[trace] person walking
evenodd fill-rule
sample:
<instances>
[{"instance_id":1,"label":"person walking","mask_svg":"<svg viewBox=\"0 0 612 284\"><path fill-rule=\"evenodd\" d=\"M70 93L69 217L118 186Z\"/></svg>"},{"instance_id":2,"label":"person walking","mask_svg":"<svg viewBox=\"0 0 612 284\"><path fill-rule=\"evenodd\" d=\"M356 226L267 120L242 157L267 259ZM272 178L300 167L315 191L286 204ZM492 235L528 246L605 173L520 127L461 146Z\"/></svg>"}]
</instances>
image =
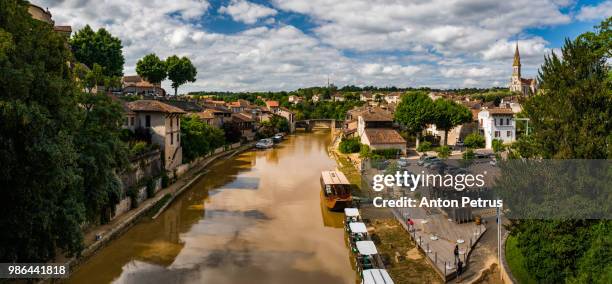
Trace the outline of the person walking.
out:
<instances>
[{"instance_id":1,"label":"person walking","mask_svg":"<svg viewBox=\"0 0 612 284\"><path fill-rule=\"evenodd\" d=\"M456 268L457 276L457 282L459 282L461 281L461 277L463 270L463 263L459 258L459 261L457 263L457 270Z\"/></svg>"},{"instance_id":2,"label":"person walking","mask_svg":"<svg viewBox=\"0 0 612 284\"><path fill-rule=\"evenodd\" d=\"M459 248L457 243L454 249L455 263L459 263L457 262L460 261L459 254Z\"/></svg>"}]
</instances>

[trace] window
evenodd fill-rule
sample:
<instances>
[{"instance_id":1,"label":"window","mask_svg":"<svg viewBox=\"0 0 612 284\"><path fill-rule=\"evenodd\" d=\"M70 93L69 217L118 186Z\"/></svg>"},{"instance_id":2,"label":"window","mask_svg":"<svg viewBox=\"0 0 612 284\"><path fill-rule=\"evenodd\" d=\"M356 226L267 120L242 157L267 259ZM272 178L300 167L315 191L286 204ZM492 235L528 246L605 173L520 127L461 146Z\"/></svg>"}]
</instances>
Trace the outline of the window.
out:
<instances>
[{"instance_id":1,"label":"window","mask_svg":"<svg viewBox=\"0 0 612 284\"><path fill-rule=\"evenodd\" d=\"M174 139L174 133L171 133L171 145L173 145Z\"/></svg>"},{"instance_id":2,"label":"window","mask_svg":"<svg viewBox=\"0 0 612 284\"><path fill-rule=\"evenodd\" d=\"M506 125L510 125L510 118L506 118Z\"/></svg>"},{"instance_id":3,"label":"window","mask_svg":"<svg viewBox=\"0 0 612 284\"><path fill-rule=\"evenodd\" d=\"M500 134L500 131L495 131L494 133L494 137L498 138L498 137L502 136Z\"/></svg>"},{"instance_id":4,"label":"window","mask_svg":"<svg viewBox=\"0 0 612 284\"><path fill-rule=\"evenodd\" d=\"M130 125L133 126L134 126L134 117L130 117Z\"/></svg>"},{"instance_id":5,"label":"window","mask_svg":"<svg viewBox=\"0 0 612 284\"><path fill-rule=\"evenodd\" d=\"M512 137L512 131L507 131L507 137Z\"/></svg>"},{"instance_id":6,"label":"window","mask_svg":"<svg viewBox=\"0 0 612 284\"><path fill-rule=\"evenodd\" d=\"M151 127L151 119L150 115L146 115L145 118L145 127Z\"/></svg>"},{"instance_id":7,"label":"window","mask_svg":"<svg viewBox=\"0 0 612 284\"><path fill-rule=\"evenodd\" d=\"M170 119L170 126L172 130L174 120Z\"/></svg>"},{"instance_id":8,"label":"window","mask_svg":"<svg viewBox=\"0 0 612 284\"><path fill-rule=\"evenodd\" d=\"M504 125L503 120L503 118L500 118L499 123L500 126L503 126Z\"/></svg>"}]
</instances>

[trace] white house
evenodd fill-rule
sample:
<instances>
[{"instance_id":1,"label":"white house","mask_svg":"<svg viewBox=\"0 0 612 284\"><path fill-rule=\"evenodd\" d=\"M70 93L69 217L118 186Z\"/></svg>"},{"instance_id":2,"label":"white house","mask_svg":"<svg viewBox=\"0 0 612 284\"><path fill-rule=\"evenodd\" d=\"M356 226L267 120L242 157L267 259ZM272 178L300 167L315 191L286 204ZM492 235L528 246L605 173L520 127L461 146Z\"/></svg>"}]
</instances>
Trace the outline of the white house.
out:
<instances>
[{"instance_id":1,"label":"white house","mask_svg":"<svg viewBox=\"0 0 612 284\"><path fill-rule=\"evenodd\" d=\"M139 100L128 103L128 107L130 111L127 115L127 128L134 130L137 128L144 128L149 130L151 134L151 142L160 146L164 154L164 162L166 170L172 170L182 164L182 149L180 141L180 118L185 112L181 109L171 105L155 100Z\"/></svg>"},{"instance_id":2,"label":"white house","mask_svg":"<svg viewBox=\"0 0 612 284\"><path fill-rule=\"evenodd\" d=\"M485 144L487 149L492 149L492 141L495 139L501 140L504 144L513 142L516 138L516 125L512 109L508 108L493 108L489 109L484 109L479 112L478 116L479 128L481 133L485 138Z\"/></svg>"},{"instance_id":3,"label":"white house","mask_svg":"<svg viewBox=\"0 0 612 284\"><path fill-rule=\"evenodd\" d=\"M393 103L397 104L399 103L401 98L401 94L396 92L397 93L391 93L385 96L385 101L389 104Z\"/></svg>"}]
</instances>

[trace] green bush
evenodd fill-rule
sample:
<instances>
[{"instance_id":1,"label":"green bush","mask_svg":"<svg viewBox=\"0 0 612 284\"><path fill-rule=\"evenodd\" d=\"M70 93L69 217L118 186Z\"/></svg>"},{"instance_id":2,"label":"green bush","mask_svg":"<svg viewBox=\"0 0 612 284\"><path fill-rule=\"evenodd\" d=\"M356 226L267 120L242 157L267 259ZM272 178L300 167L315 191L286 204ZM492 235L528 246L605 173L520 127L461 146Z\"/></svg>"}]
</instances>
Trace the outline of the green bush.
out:
<instances>
[{"instance_id":1,"label":"green bush","mask_svg":"<svg viewBox=\"0 0 612 284\"><path fill-rule=\"evenodd\" d=\"M144 141L138 141L134 143L133 143L130 148L130 156L132 156L132 157L140 155L148 151L149 147L147 143Z\"/></svg>"},{"instance_id":2,"label":"green bush","mask_svg":"<svg viewBox=\"0 0 612 284\"><path fill-rule=\"evenodd\" d=\"M451 152L451 150L449 146L441 146L436 149L436 150L438 154L437 156L440 158L447 158L450 156Z\"/></svg>"},{"instance_id":3,"label":"green bush","mask_svg":"<svg viewBox=\"0 0 612 284\"><path fill-rule=\"evenodd\" d=\"M155 180L153 179L149 179L146 184L146 188L147 198L150 198L154 196L155 194Z\"/></svg>"},{"instance_id":4,"label":"green bush","mask_svg":"<svg viewBox=\"0 0 612 284\"><path fill-rule=\"evenodd\" d=\"M469 148L475 148L473 149L482 148L485 146L485 138L479 134L477 133L472 133L468 135L467 135L464 141L464 145Z\"/></svg>"},{"instance_id":5,"label":"green bush","mask_svg":"<svg viewBox=\"0 0 612 284\"><path fill-rule=\"evenodd\" d=\"M373 154L387 159L396 158L400 152L400 150L398 149L383 149L379 150L372 150Z\"/></svg>"},{"instance_id":6,"label":"green bush","mask_svg":"<svg viewBox=\"0 0 612 284\"><path fill-rule=\"evenodd\" d=\"M467 151L462 154L463 159L466 160L473 160L475 158L475 154L473 150L472 149L468 149Z\"/></svg>"},{"instance_id":7,"label":"green bush","mask_svg":"<svg viewBox=\"0 0 612 284\"><path fill-rule=\"evenodd\" d=\"M361 158L369 158L371 155L370 147L368 145L362 144L361 144L359 152Z\"/></svg>"},{"instance_id":8,"label":"green bush","mask_svg":"<svg viewBox=\"0 0 612 284\"><path fill-rule=\"evenodd\" d=\"M359 152L361 147L359 146L361 145L358 138L350 138L348 139L343 139L340 143L339 148L340 152L346 154L351 153L355 153Z\"/></svg>"},{"instance_id":9,"label":"green bush","mask_svg":"<svg viewBox=\"0 0 612 284\"><path fill-rule=\"evenodd\" d=\"M162 188L165 188L169 186L169 179L168 175L164 172L161 178Z\"/></svg>"},{"instance_id":10,"label":"green bush","mask_svg":"<svg viewBox=\"0 0 612 284\"><path fill-rule=\"evenodd\" d=\"M504 145L502 140L498 139L494 139L492 142L492 148L495 153L501 152L505 150L505 145Z\"/></svg>"},{"instance_id":11,"label":"green bush","mask_svg":"<svg viewBox=\"0 0 612 284\"><path fill-rule=\"evenodd\" d=\"M419 145L416 150L419 152L423 152L430 151L432 148L432 143L428 141L421 141Z\"/></svg>"}]
</instances>

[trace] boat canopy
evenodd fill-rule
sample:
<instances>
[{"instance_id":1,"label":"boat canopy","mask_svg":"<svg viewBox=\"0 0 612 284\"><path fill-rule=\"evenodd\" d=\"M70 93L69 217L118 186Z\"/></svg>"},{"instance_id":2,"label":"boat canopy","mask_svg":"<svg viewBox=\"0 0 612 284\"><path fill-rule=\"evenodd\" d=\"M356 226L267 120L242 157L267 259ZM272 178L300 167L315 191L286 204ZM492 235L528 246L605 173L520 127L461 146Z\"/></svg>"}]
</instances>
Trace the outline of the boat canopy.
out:
<instances>
[{"instance_id":1,"label":"boat canopy","mask_svg":"<svg viewBox=\"0 0 612 284\"><path fill-rule=\"evenodd\" d=\"M322 174L321 173L324 184L329 185L348 185L350 184L348 180L342 172L338 171L323 171Z\"/></svg>"},{"instance_id":2,"label":"boat canopy","mask_svg":"<svg viewBox=\"0 0 612 284\"><path fill-rule=\"evenodd\" d=\"M362 222L353 222L348 224L352 233L367 233L367 229L365 224Z\"/></svg>"},{"instance_id":3,"label":"boat canopy","mask_svg":"<svg viewBox=\"0 0 612 284\"><path fill-rule=\"evenodd\" d=\"M389 274L385 269L368 269L363 271L363 277L362 284L392 284L394 283Z\"/></svg>"},{"instance_id":4,"label":"boat canopy","mask_svg":"<svg viewBox=\"0 0 612 284\"><path fill-rule=\"evenodd\" d=\"M371 241L358 241L354 244L356 244L359 254L364 255L374 255L378 253L374 243Z\"/></svg>"},{"instance_id":5,"label":"boat canopy","mask_svg":"<svg viewBox=\"0 0 612 284\"><path fill-rule=\"evenodd\" d=\"M346 216L349 217L357 217L361 214L359 214L359 210L356 208L345 208L344 211Z\"/></svg>"}]
</instances>

